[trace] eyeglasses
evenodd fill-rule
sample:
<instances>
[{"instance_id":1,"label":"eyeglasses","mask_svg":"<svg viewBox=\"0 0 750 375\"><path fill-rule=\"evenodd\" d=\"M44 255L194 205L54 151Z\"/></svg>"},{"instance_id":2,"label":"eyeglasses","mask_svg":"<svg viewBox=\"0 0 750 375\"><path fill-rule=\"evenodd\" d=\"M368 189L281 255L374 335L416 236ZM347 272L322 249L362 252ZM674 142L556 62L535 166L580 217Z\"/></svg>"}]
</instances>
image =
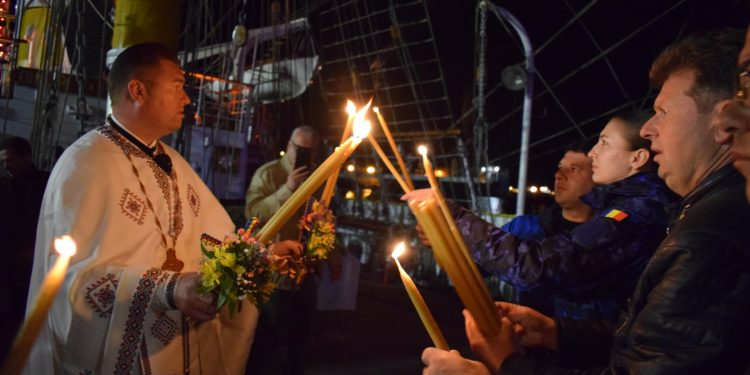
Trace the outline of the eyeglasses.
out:
<instances>
[{"instance_id":1,"label":"eyeglasses","mask_svg":"<svg viewBox=\"0 0 750 375\"><path fill-rule=\"evenodd\" d=\"M738 77L738 84L737 89L736 98L743 100L747 100L750 95L750 69L746 66L744 71L741 72Z\"/></svg>"}]
</instances>

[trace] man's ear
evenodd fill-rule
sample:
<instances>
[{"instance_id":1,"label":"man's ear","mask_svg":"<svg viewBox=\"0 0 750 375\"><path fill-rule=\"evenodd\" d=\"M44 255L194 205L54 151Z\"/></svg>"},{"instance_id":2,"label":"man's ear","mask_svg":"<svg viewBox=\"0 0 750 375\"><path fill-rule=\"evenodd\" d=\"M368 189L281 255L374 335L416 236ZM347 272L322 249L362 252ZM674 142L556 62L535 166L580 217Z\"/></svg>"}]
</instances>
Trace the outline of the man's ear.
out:
<instances>
[{"instance_id":1,"label":"man's ear","mask_svg":"<svg viewBox=\"0 0 750 375\"><path fill-rule=\"evenodd\" d=\"M631 166L634 170L638 170L644 166L648 161L650 157L650 153L646 148L641 148L633 152L631 160Z\"/></svg>"},{"instance_id":2,"label":"man's ear","mask_svg":"<svg viewBox=\"0 0 750 375\"><path fill-rule=\"evenodd\" d=\"M128 82L127 89L128 95L131 100L135 102L142 102L145 98L146 92L146 88L144 83L136 79L133 79Z\"/></svg>"}]
</instances>

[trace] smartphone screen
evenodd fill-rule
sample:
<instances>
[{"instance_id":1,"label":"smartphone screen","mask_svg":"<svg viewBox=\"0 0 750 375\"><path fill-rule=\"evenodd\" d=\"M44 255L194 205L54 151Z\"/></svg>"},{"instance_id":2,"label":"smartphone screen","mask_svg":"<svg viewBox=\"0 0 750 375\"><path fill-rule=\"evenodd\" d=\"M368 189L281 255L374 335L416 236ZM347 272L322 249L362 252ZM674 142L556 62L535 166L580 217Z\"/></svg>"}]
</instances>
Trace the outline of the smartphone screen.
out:
<instances>
[{"instance_id":1,"label":"smartphone screen","mask_svg":"<svg viewBox=\"0 0 750 375\"><path fill-rule=\"evenodd\" d=\"M295 160L294 169L297 169L303 166L310 167L310 149L302 147L297 147L296 152L296 156Z\"/></svg>"}]
</instances>

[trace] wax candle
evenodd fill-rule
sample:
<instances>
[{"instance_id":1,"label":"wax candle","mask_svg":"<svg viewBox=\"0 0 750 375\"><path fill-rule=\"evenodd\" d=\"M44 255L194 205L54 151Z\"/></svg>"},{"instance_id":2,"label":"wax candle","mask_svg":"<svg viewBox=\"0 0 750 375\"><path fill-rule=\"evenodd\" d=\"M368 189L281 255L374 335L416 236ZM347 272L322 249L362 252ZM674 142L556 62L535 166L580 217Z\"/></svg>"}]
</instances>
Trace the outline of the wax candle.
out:
<instances>
[{"instance_id":1,"label":"wax candle","mask_svg":"<svg viewBox=\"0 0 750 375\"><path fill-rule=\"evenodd\" d=\"M404 242L401 242L393 249L392 256L396 263L401 279L412 302L435 347L445 350L449 349L446 341L427 305L412 279L404 270L399 262L398 257L403 254L405 247Z\"/></svg>"},{"instance_id":2,"label":"wax candle","mask_svg":"<svg viewBox=\"0 0 750 375\"><path fill-rule=\"evenodd\" d=\"M444 220L437 220L441 224L440 233L447 232L453 239L451 246L448 250L454 257L453 261L457 262L462 277L465 277L472 294L477 299L478 310L470 312L477 319L478 327L486 337L492 337L499 333L500 329L499 319L497 319L496 309L489 293L471 257L461 234L456 226L433 171L432 165L427 156L427 149L424 145L418 147L418 151L422 156L425 171L435 198ZM447 224L447 228L442 225Z\"/></svg>"},{"instance_id":3,"label":"wax candle","mask_svg":"<svg viewBox=\"0 0 750 375\"><path fill-rule=\"evenodd\" d=\"M377 142L372 134L373 133L368 134L368 139L371 145L375 150L381 160L386 166L392 174L403 190L405 192L409 192L413 190L400 175L400 174L393 165L390 161L387 156Z\"/></svg>"},{"instance_id":4,"label":"wax candle","mask_svg":"<svg viewBox=\"0 0 750 375\"><path fill-rule=\"evenodd\" d=\"M359 112L351 101L347 101L347 111L349 115L346 126L342 135L342 143L348 138L353 126L352 123L356 124L364 122L364 118L370 107L372 98ZM328 178L321 197L321 201L326 207L330 207L330 202L333 196L335 190L335 186L339 175L340 165ZM367 126L369 129L369 121ZM356 112L354 116L351 115Z\"/></svg>"},{"instance_id":5,"label":"wax candle","mask_svg":"<svg viewBox=\"0 0 750 375\"><path fill-rule=\"evenodd\" d=\"M341 166L367 135L370 129L370 125L368 121L355 121L353 132L353 136L342 144L306 179L284 203L279 209L259 231L258 236L258 240L264 243L270 240L307 200L323 183L332 173L338 173Z\"/></svg>"},{"instance_id":6,"label":"wax candle","mask_svg":"<svg viewBox=\"0 0 750 375\"><path fill-rule=\"evenodd\" d=\"M65 278L66 272L70 259L76 253L76 243L67 235L54 240L54 246L58 254L56 261L45 277L38 292L32 309L26 318L15 338L12 348L3 367L2 374L9 375L20 374L36 338L46 321L46 317Z\"/></svg>"},{"instance_id":7,"label":"wax candle","mask_svg":"<svg viewBox=\"0 0 750 375\"><path fill-rule=\"evenodd\" d=\"M378 107L374 107L373 110L376 114L379 123L390 145L403 174L406 184L410 189L409 191L414 189L414 186L411 180L404 161L400 152L399 152L394 139L386 122L384 117Z\"/></svg>"},{"instance_id":8,"label":"wax candle","mask_svg":"<svg viewBox=\"0 0 750 375\"><path fill-rule=\"evenodd\" d=\"M471 267L474 266L473 262L467 263L460 253L460 247L451 232L435 200L429 200L420 203L419 207L426 219L427 226L432 227L430 240L433 245L433 254L442 254L445 263L443 267L453 283L457 293L466 307L473 315L482 333L495 332L493 327L497 324L497 315L496 310L490 308L494 306L488 294L485 296L481 289L486 290L482 278L473 278Z\"/></svg>"},{"instance_id":9,"label":"wax candle","mask_svg":"<svg viewBox=\"0 0 750 375\"><path fill-rule=\"evenodd\" d=\"M357 114L356 106L354 104L351 100L347 99L346 111L348 115L342 135L340 142L341 144L350 137L352 129L353 122L356 114Z\"/></svg>"}]
</instances>

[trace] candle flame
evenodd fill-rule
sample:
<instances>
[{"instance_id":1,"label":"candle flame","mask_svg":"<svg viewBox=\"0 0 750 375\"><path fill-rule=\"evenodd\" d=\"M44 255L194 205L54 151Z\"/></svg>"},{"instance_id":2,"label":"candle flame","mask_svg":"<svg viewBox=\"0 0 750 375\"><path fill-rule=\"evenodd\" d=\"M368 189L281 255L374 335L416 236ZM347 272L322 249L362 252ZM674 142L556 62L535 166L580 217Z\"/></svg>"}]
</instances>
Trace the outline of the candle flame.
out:
<instances>
[{"instance_id":1,"label":"candle flame","mask_svg":"<svg viewBox=\"0 0 750 375\"><path fill-rule=\"evenodd\" d=\"M356 112L356 107L354 103L351 100L347 99L346 111L350 116L355 114Z\"/></svg>"},{"instance_id":2,"label":"candle flame","mask_svg":"<svg viewBox=\"0 0 750 375\"><path fill-rule=\"evenodd\" d=\"M379 107L376 106L374 107L373 108L373 112L377 113L381 112L379 110Z\"/></svg>"},{"instance_id":3,"label":"candle flame","mask_svg":"<svg viewBox=\"0 0 750 375\"><path fill-rule=\"evenodd\" d=\"M418 153L423 156L426 156L427 154L427 147L424 145L419 145L418 148Z\"/></svg>"},{"instance_id":4,"label":"candle flame","mask_svg":"<svg viewBox=\"0 0 750 375\"><path fill-rule=\"evenodd\" d=\"M60 255L67 256L73 256L76 252L77 249L75 241L68 235L65 235L61 237L54 240L54 246L56 250Z\"/></svg>"},{"instance_id":5,"label":"candle flame","mask_svg":"<svg viewBox=\"0 0 750 375\"><path fill-rule=\"evenodd\" d=\"M353 131L353 136L356 138L363 139L367 137L371 129L371 124L369 120L357 121L355 120Z\"/></svg>"},{"instance_id":6,"label":"candle flame","mask_svg":"<svg viewBox=\"0 0 750 375\"><path fill-rule=\"evenodd\" d=\"M402 255L404 253L405 249L405 242L401 241L403 242L399 242L394 248L391 255L394 259L396 259Z\"/></svg>"},{"instance_id":7,"label":"candle flame","mask_svg":"<svg viewBox=\"0 0 750 375\"><path fill-rule=\"evenodd\" d=\"M365 120L365 116L370 108L372 101L372 97L369 102L356 113L353 124L353 136L357 138L362 139L366 138L370 131L371 126L369 121Z\"/></svg>"}]
</instances>

